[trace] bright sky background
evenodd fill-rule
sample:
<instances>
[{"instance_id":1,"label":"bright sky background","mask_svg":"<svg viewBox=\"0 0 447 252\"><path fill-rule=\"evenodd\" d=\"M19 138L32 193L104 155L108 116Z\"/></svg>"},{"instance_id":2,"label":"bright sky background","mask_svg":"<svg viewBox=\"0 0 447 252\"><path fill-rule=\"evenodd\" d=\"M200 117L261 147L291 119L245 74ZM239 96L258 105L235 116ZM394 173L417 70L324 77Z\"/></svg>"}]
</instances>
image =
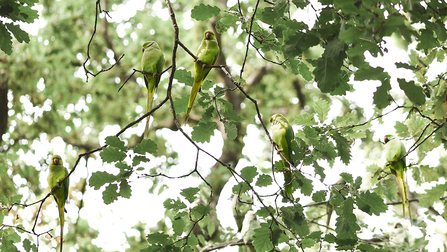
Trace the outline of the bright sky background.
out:
<instances>
[{"instance_id":1,"label":"bright sky background","mask_svg":"<svg viewBox=\"0 0 447 252\"><path fill-rule=\"evenodd\" d=\"M177 198L180 189L195 186L202 181L196 178L179 179L171 181L167 180L170 188L159 195L149 195L148 191L152 180L132 177L132 196L129 200L121 198L109 205L104 204L102 198L103 190L95 190L89 186L84 196L85 205L79 213L81 218L87 219L92 228L99 230L99 236L91 242L107 251L125 251L126 236L139 236L138 232L132 228L139 221L155 226L164 215L163 201L168 197ZM65 161L66 154L78 154L63 142L60 137L47 141L44 133L40 140L34 142L35 153L18 153L30 165L41 171L40 182L43 188L47 187L48 168L40 166L36 157L47 157L48 153L59 153ZM414 79L412 71L395 68L394 62L408 62L409 58L405 51L392 46L393 41L389 38L387 45L389 52L383 57L374 58L366 54L371 66L382 66L392 77L392 94L395 98L402 93L396 82L396 78ZM164 129L158 132L166 138L171 148L179 154L179 162L182 166L171 168L169 174L175 176L184 175L194 168L196 149L179 133ZM385 160L371 160L359 147L361 143L358 139L354 144L351 163L347 166L338 161L331 170L327 171L326 184L337 183L340 172L347 172L367 180L365 173L366 166L373 163L383 165ZM246 146L242 152L248 158L241 160L235 169L239 171L246 166L257 166L263 149L267 148L269 144L267 137L253 125L249 125L247 129L248 134L244 139ZM355 93L346 94L346 98L365 110L365 115L368 119L373 116L372 95L380 83L375 81L359 82L351 81L354 85ZM237 229L232 215L231 204L231 187L236 183L232 177L222 192L217 211L219 217L224 228L229 227ZM83 158L70 179L71 187L82 178L89 178L92 172L116 169L104 164L98 156L97 160L90 158L87 166ZM427 248L443 250L443 241L447 232L447 223L440 217L436 217L435 221L425 220L431 226L427 230L432 237ZM125 4L112 6L113 11L109 13L115 22L126 20L144 8L144 0L130 0ZM377 227L375 233L381 233L380 229L391 229L383 218L389 218L401 208L389 207L388 211L379 216L371 217L360 211L355 211L359 218L363 218L370 224L370 228ZM392 116L387 116L384 124L380 125L374 120L374 140L379 141L386 134L394 132L394 122L404 120L404 115L395 111ZM220 133L216 131L209 144L198 144L216 157L220 156L223 143ZM295 13L294 17L311 25L315 16L313 9L309 8ZM206 176L215 162L201 153L199 165L202 175ZM73 200L67 204L67 222L74 221L79 216ZM431 80L445 70L445 64L434 63L427 74ZM48 220L57 216L57 209L54 202L42 212L42 218ZM120 129L119 125L105 128L100 137L100 145L104 144L105 137L116 134ZM436 165L438 161L437 155L445 155L445 149L439 148L430 154L424 161ZM417 187L409 173L407 177L410 190L422 193L430 186ZM37 208L29 207L20 211L23 220L31 220ZM400 220L404 229L410 230L414 238L422 235L418 229L409 225L408 220ZM33 35L37 34L35 27L43 28L47 22L41 19L34 24L25 28ZM331 109L330 117L337 117L342 104L335 99ZM144 132L144 122L126 132L125 136L137 132ZM161 10L156 12L161 19L169 16L158 2L152 6ZM55 218L48 227L39 227L37 233L54 227L59 234L57 221ZM394 240L398 243L404 236L396 229ZM162 157L150 159L155 162L150 164L154 166L165 161ZM184 28L192 28L194 20L183 22ZM310 202L311 198L302 198L300 203L304 205ZM19 184L24 183L17 175L13 181ZM366 239L371 238L372 231L361 236ZM28 195L27 189L23 188L19 193ZM315 187L326 188L320 183L314 183ZM415 160L414 152L407 160ZM117 31L119 34L125 25L118 27ZM187 18L191 14L187 12L182 15ZM24 222L26 230L32 228ZM233 247L221 251L234 251ZM186 127L189 135L193 129ZM70 232L67 224L64 232ZM76 247L72 247L69 251L77 251ZM70 169L74 164L65 164ZM307 172L312 170L304 167L303 170ZM53 240L52 244L55 248L57 243ZM407 148L413 143L406 142ZM335 223L335 213L331 222ZM5 219L5 224L13 221ZM40 4L36 9L43 10ZM397 99L401 105L404 101ZM275 177L281 180L281 175ZM80 192L76 197L81 198ZM235 3L228 3L229 7ZM276 160L280 158L275 154ZM381 150L373 150L380 153Z\"/></svg>"}]
</instances>

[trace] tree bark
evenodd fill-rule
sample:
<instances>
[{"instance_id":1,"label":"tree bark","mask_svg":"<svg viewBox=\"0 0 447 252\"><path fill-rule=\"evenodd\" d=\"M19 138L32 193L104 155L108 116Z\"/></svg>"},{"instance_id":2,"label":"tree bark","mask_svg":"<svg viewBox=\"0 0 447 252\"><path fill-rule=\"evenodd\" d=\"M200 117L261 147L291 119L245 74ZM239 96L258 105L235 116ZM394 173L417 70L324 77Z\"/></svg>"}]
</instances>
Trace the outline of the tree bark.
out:
<instances>
[{"instance_id":1,"label":"tree bark","mask_svg":"<svg viewBox=\"0 0 447 252\"><path fill-rule=\"evenodd\" d=\"M0 80L0 145L2 142L2 137L4 133L6 133L8 121L8 105L7 107L8 102L7 98L8 88L8 82L7 78L3 78L1 79Z\"/></svg>"}]
</instances>

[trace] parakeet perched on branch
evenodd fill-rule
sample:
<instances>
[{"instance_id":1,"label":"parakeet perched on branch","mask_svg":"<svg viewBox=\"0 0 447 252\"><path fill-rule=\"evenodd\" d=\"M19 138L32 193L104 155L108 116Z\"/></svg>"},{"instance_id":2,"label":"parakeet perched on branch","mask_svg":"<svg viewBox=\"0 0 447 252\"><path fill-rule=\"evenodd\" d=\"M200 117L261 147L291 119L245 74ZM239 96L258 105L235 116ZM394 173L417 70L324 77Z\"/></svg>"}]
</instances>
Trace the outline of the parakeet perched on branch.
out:
<instances>
[{"instance_id":1,"label":"parakeet perched on branch","mask_svg":"<svg viewBox=\"0 0 447 252\"><path fill-rule=\"evenodd\" d=\"M144 74L144 80L148 91L147 104L147 113L152 109L152 104L154 95L157 89L159 83L165 60L164 55L161 50L157 43L153 41L149 41L144 43L142 48L143 54L141 62L141 67ZM144 138L147 138L149 127L149 121L150 117L147 117L147 121L144 133Z\"/></svg>"},{"instance_id":2,"label":"parakeet perched on branch","mask_svg":"<svg viewBox=\"0 0 447 252\"><path fill-rule=\"evenodd\" d=\"M199 91L202 84L209 72L210 72L211 68L206 67L207 65L211 66L215 63L219 55L220 50L215 36L213 32L208 30L205 34L196 54L198 61L195 62L195 72L194 81L189 99L187 112L185 117L184 124L186 124L196 97Z\"/></svg>"},{"instance_id":3,"label":"parakeet perched on branch","mask_svg":"<svg viewBox=\"0 0 447 252\"><path fill-rule=\"evenodd\" d=\"M387 162L387 166L390 170L390 172L396 176L401 192L402 199L403 205L403 215L405 219L406 213L406 208L408 208L408 212L411 222L411 214L410 207L407 194L407 186L405 182L405 172L407 168L406 163L405 157L406 151L405 147L401 141L397 139L392 135L386 135L384 139L385 144L385 148L384 152L385 154L385 158Z\"/></svg>"},{"instance_id":4,"label":"parakeet perched on branch","mask_svg":"<svg viewBox=\"0 0 447 252\"><path fill-rule=\"evenodd\" d=\"M53 193L54 198L57 204L59 212L60 230L60 236L61 240L60 245L60 251L62 252L63 242L64 242L63 235L64 222L65 204L68 198L69 184L69 178L65 179L62 184L61 187L57 188L60 182L68 175L68 171L63 165L63 161L59 155L54 155L51 160L49 167L48 184L50 190L56 189Z\"/></svg>"},{"instance_id":5,"label":"parakeet perched on branch","mask_svg":"<svg viewBox=\"0 0 447 252\"><path fill-rule=\"evenodd\" d=\"M292 154L292 150L291 145L294 138L294 133L292 128L290 124L286 118L281 114L274 114L270 119L272 127L272 138L274 142L278 145L279 151L284 155L281 155L284 171L283 169L285 180L285 190L287 195L290 196L292 192L292 175L290 167L290 164L294 165L291 158Z\"/></svg>"}]
</instances>

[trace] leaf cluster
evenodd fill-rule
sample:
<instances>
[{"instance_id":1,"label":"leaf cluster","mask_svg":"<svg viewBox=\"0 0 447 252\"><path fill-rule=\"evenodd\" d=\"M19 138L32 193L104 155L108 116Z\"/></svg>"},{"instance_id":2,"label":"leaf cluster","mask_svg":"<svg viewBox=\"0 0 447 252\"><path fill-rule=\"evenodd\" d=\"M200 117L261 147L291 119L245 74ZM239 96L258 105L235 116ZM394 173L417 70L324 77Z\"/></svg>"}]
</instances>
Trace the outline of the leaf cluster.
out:
<instances>
[{"instance_id":1,"label":"leaf cluster","mask_svg":"<svg viewBox=\"0 0 447 252\"><path fill-rule=\"evenodd\" d=\"M0 9L0 17L2 17L2 20L0 20L0 49L9 55L12 53L13 44L12 43L12 38L11 34L13 34L17 41L21 43L23 42L27 43L31 42L28 33L21 28L17 23L19 22L32 23L38 18L37 10L31 8L39 1L35 0L28 0L24 1L12 0L2 1Z\"/></svg>"},{"instance_id":2,"label":"leaf cluster","mask_svg":"<svg viewBox=\"0 0 447 252\"><path fill-rule=\"evenodd\" d=\"M187 181L191 183L181 188L178 195L163 196L164 219L149 230L141 222L135 226L142 239L128 238L142 251L205 251L238 245L241 251L317 251L325 249L369 251L423 250L428 242L426 219L446 218L445 152L447 135L447 101L445 68L432 77L436 62L445 62L446 30L446 8L439 2L429 1L279 0L237 2L234 6L197 4L181 1L175 3L154 1L146 3L143 13L120 21L112 20L116 16L100 3L83 5L73 2L45 2L44 16L51 18L46 30L26 48L19 46L20 54L0 58L9 83L9 111L12 128L6 133L0 165L3 185L0 192L1 251L15 251L19 241L28 252L40 246L18 235L22 233L39 238L40 234L20 224L6 225L3 221L18 208L40 203L35 224L46 199L30 204L19 204L42 194L36 170L11 153L36 153L36 145L58 136L68 144L72 159L79 153L70 174L78 171L80 159L90 160L96 153L108 169L97 169L72 189L84 195L86 186L102 191L103 202L107 205L119 203L122 198L131 199L135 180L146 179L153 183L148 193L163 192L172 183ZM426 212L414 218L414 224L424 235L410 242L398 243L393 240L395 230L372 230L374 237L368 240L364 235L374 223L368 223L366 218L388 214L389 205L400 205L396 183L380 162L383 145L374 134L376 129L399 112L405 117L394 124L394 131L407 147L408 173L417 186L432 184L423 192L410 187L412 204ZM202 34L208 23L218 32L223 61L214 66L197 97L191 122L192 132L189 136L179 124L178 115L185 112L193 79L191 72L194 56L190 49L198 45L196 34ZM154 120L148 140L140 138L136 132L148 115L140 109L145 107L145 88L138 71L140 42L132 43L137 39L150 39L154 36L167 57L166 71L162 76L152 116ZM285 114L294 126L295 134L292 142L291 197L284 193L282 162L273 162L276 152L264 119L277 112ZM373 65L367 57L378 58L390 53L390 43L396 43L408 51L408 61L395 63L395 67L412 77L395 76L386 65ZM24 4L8 1L0 9L0 14L16 21L30 22L37 17L28 0ZM176 131L190 143L196 155L193 163L180 165L174 148L178 141L169 142L162 135ZM357 93L358 83L376 86L371 94L373 115L367 119L363 110L344 95ZM11 45L11 31L19 42L29 41L28 35L12 24L0 25L0 47L7 53ZM220 196L225 187L230 187L234 204L231 208L238 227L234 231L218 214L217 207L228 203ZM266 150L256 150L256 161L246 152L252 128L259 131ZM220 158L204 147L219 131L225 145ZM103 146L97 144L101 131L111 125L119 125L119 132L106 138ZM93 238L98 235L80 218L75 227ZM349 171L336 174L342 179L336 183L328 183L333 169L342 167ZM361 163L353 163L358 147L368 154ZM439 164L428 163L427 156L437 151L441 153ZM311 23L298 18L304 10L314 16ZM189 11L194 22L192 29L180 26L191 21L182 14ZM201 164L204 155L216 163L205 169ZM17 196L22 188L32 188L33 193L27 197ZM171 168L181 165L183 175L171 175ZM157 16L157 11L170 14L168 21ZM365 176L352 175L362 168L366 171ZM59 9L68 14L61 17L55 14ZM395 213L388 226L399 220ZM341 104L341 110L334 113L335 104ZM27 181L15 186L18 177ZM78 200L78 209L82 208L83 200ZM70 243L78 240L67 236Z\"/></svg>"}]
</instances>

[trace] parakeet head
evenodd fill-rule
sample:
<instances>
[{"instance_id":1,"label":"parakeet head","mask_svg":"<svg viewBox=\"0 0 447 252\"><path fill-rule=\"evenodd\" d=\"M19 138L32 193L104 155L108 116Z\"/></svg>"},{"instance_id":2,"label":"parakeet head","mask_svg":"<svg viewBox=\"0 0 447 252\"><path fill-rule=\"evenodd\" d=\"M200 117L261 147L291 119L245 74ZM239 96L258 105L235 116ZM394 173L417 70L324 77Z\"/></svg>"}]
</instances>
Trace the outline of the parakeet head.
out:
<instances>
[{"instance_id":1,"label":"parakeet head","mask_svg":"<svg viewBox=\"0 0 447 252\"><path fill-rule=\"evenodd\" d=\"M63 162L60 156L58 155L54 155L51 159L51 164L54 165L62 165L63 163Z\"/></svg>"},{"instance_id":2,"label":"parakeet head","mask_svg":"<svg viewBox=\"0 0 447 252\"><path fill-rule=\"evenodd\" d=\"M216 39L214 33L212 31L208 30L209 31L206 31L204 36L206 37L203 39L210 40L214 40Z\"/></svg>"},{"instance_id":3,"label":"parakeet head","mask_svg":"<svg viewBox=\"0 0 447 252\"><path fill-rule=\"evenodd\" d=\"M270 121L271 124L274 125L281 122L282 123L287 123L288 125L288 120L281 114L275 114L271 116Z\"/></svg>"},{"instance_id":4,"label":"parakeet head","mask_svg":"<svg viewBox=\"0 0 447 252\"><path fill-rule=\"evenodd\" d=\"M158 44L154 41L148 41L144 43L142 48L142 52L144 52L146 49L155 44Z\"/></svg>"},{"instance_id":5,"label":"parakeet head","mask_svg":"<svg viewBox=\"0 0 447 252\"><path fill-rule=\"evenodd\" d=\"M395 137L392 135L387 134L386 136L385 134L384 141L386 143L390 142L389 141L394 139Z\"/></svg>"}]
</instances>

